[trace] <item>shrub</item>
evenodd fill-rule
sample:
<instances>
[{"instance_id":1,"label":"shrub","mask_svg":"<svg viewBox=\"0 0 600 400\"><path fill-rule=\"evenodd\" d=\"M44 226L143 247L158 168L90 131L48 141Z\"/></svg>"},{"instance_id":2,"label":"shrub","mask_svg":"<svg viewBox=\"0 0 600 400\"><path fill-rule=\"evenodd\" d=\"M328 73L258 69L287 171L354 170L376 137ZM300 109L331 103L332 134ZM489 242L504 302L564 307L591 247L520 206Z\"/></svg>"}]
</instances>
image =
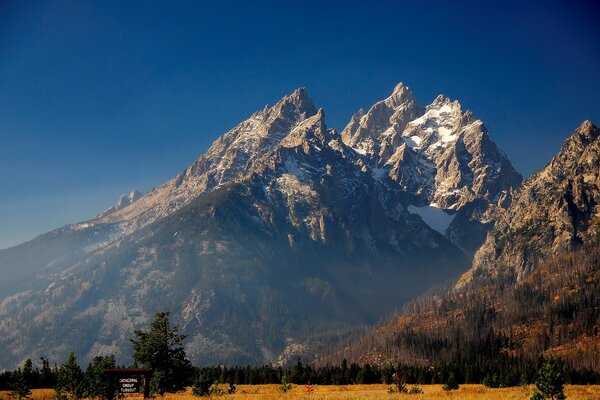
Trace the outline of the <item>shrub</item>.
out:
<instances>
[{"instance_id":1,"label":"shrub","mask_svg":"<svg viewBox=\"0 0 600 400\"><path fill-rule=\"evenodd\" d=\"M423 393L423 391L419 386L415 385L414 385L409 389L408 394L419 394Z\"/></svg>"},{"instance_id":2,"label":"shrub","mask_svg":"<svg viewBox=\"0 0 600 400\"><path fill-rule=\"evenodd\" d=\"M455 390L459 389L459 386L455 379L454 374L452 373L450 373L448 377L448 379L446 383L442 388L443 390L448 391Z\"/></svg>"},{"instance_id":3,"label":"shrub","mask_svg":"<svg viewBox=\"0 0 600 400\"><path fill-rule=\"evenodd\" d=\"M284 373L281 379L281 383L279 387L279 390L283 393L285 393L291 390L292 386L287 381L287 377Z\"/></svg>"},{"instance_id":4,"label":"shrub","mask_svg":"<svg viewBox=\"0 0 600 400\"><path fill-rule=\"evenodd\" d=\"M204 372L199 373L194 381L192 388L193 395L198 396L208 396L211 385L211 379L209 375Z\"/></svg>"}]
</instances>

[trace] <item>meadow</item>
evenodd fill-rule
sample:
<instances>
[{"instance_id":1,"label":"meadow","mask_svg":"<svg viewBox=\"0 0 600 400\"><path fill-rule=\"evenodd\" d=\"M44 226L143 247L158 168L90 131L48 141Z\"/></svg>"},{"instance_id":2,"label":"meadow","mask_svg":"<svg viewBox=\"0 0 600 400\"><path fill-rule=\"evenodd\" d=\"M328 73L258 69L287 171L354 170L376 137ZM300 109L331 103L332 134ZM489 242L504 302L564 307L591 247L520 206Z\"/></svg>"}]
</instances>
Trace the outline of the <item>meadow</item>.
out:
<instances>
[{"instance_id":1,"label":"meadow","mask_svg":"<svg viewBox=\"0 0 600 400\"><path fill-rule=\"evenodd\" d=\"M442 385L419 385L424 392L420 394L410 394L388 393L387 390L391 385L376 384L374 385L352 385L342 386L292 385L292 389L285 393L279 392L279 385L238 385L236 394L226 395L210 396L214 399L231 400L249 399L256 400L303 400L307 399L322 400L392 400L401 399L428 400L441 399L474 400L527 400L532 396L534 385L508 388L489 388L482 385L469 384L461 385L458 390L447 392L442 390ZM600 400L600 385L565 385L565 393L568 400ZM156 399L173 400L197 400L202 398L193 396L190 388L184 392L165 395ZM54 400L54 391L49 389L37 389L32 391L32 400ZM6 400L11 399L9 392L0 392L0 400ZM141 400L143 396L137 395L126 396L127 400ZM227 388L224 384L223 389Z\"/></svg>"}]
</instances>

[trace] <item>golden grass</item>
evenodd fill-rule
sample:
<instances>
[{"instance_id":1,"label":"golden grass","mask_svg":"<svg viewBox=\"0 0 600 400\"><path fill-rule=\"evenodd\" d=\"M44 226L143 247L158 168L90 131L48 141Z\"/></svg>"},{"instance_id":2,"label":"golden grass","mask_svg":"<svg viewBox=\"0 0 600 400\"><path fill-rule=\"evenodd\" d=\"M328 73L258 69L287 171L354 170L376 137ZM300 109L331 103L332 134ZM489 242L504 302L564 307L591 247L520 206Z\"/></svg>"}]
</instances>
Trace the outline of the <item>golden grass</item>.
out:
<instances>
[{"instance_id":1,"label":"golden grass","mask_svg":"<svg viewBox=\"0 0 600 400\"><path fill-rule=\"evenodd\" d=\"M371 400L434 400L443 399L470 400L529 400L535 386L491 389L481 385L461 385L459 390L448 392L443 391L441 385L419 385L425 393L411 395L407 394L387 393L388 385L377 385L322 386L312 385L312 392L306 385L292 385L292 389L286 393L281 393L278 385L237 385L237 394L231 395L213 396L212 399L229 400L279 400L358 400L362 399ZM565 393L568 400L600 400L600 385L565 385ZM157 400L199 400L199 398L192 395L191 388L184 392L173 394L168 394L163 397L157 397ZM54 391L49 389L38 389L32 391L32 400L54 400ZM0 400L7 400L11 399L9 392L0 392ZM127 400L137 400L143 398L139 395L127 396Z\"/></svg>"}]
</instances>

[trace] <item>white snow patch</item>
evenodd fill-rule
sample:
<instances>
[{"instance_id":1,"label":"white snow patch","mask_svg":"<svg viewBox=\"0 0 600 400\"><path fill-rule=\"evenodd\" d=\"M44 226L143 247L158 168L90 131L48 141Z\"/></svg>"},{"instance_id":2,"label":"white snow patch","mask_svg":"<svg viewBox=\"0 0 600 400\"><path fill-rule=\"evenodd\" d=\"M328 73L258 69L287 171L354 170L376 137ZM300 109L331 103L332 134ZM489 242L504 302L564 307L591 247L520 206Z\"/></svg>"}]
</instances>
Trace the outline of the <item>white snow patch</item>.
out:
<instances>
[{"instance_id":1,"label":"white snow patch","mask_svg":"<svg viewBox=\"0 0 600 400\"><path fill-rule=\"evenodd\" d=\"M318 197L317 193L312 189L310 185L302 182L298 178L298 177L292 174L283 174L281 177L277 178L277 181L280 191L284 193L288 198L296 198L303 201L309 201Z\"/></svg>"},{"instance_id":2,"label":"white snow patch","mask_svg":"<svg viewBox=\"0 0 600 400\"><path fill-rule=\"evenodd\" d=\"M372 176L375 180L380 181L387 175L387 169L382 167L376 167L372 169Z\"/></svg>"},{"instance_id":3,"label":"white snow patch","mask_svg":"<svg viewBox=\"0 0 600 400\"><path fill-rule=\"evenodd\" d=\"M366 155L366 149L362 148L354 147L352 149L357 153L363 155L363 156Z\"/></svg>"},{"instance_id":4,"label":"white snow patch","mask_svg":"<svg viewBox=\"0 0 600 400\"><path fill-rule=\"evenodd\" d=\"M414 214L419 215L428 226L442 234L444 234L446 230L454 218L454 215L449 215L443 209L438 208L437 204L433 203L430 205L421 207L417 207L413 205L409 205L407 209L410 213Z\"/></svg>"},{"instance_id":5,"label":"white snow patch","mask_svg":"<svg viewBox=\"0 0 600 400\"><path fill-rule=\"evenodd\" d=\"M416 136L406 137L403 138L409 147L412 149L419 147L422 141L422 138L418 136L414 135Z\"/></svg>"},{"instance_id":6,"label":"white snow patch","mask_svg":"<svg viewBox=\"0 0 600 400\"><path fill-rule=\"evenodd\" d=\"M304 172L298 164L296 159L291 158L287 158L284 162L285 167L288 172L293 175L294 175L300 179L305 179L305 174Z\"/></svg>"}]
</instances>

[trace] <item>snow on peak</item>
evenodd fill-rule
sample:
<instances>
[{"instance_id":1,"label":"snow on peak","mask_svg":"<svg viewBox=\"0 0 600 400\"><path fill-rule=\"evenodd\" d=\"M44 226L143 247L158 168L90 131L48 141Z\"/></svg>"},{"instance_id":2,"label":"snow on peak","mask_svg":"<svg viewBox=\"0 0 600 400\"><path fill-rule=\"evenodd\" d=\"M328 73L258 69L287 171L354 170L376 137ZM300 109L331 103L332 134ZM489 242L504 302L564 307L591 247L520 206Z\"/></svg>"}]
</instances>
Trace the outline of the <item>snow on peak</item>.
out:
<instances>
[{"instance_id":1,"label":"snow on peak","mask_svg":"<svg viewBox=\"0 0 600 400\"><path fill-rule=\"evenodd\" d=\"M408 123L402 135L403 139L411 148L427 150L427 149L444 148L450 143L455 142L459 137L463 114L461 106L458 101L451 101L447 96L439 95L431 104L427 106L424 114L418 118Z\"/></svg>"}]
</instances>

